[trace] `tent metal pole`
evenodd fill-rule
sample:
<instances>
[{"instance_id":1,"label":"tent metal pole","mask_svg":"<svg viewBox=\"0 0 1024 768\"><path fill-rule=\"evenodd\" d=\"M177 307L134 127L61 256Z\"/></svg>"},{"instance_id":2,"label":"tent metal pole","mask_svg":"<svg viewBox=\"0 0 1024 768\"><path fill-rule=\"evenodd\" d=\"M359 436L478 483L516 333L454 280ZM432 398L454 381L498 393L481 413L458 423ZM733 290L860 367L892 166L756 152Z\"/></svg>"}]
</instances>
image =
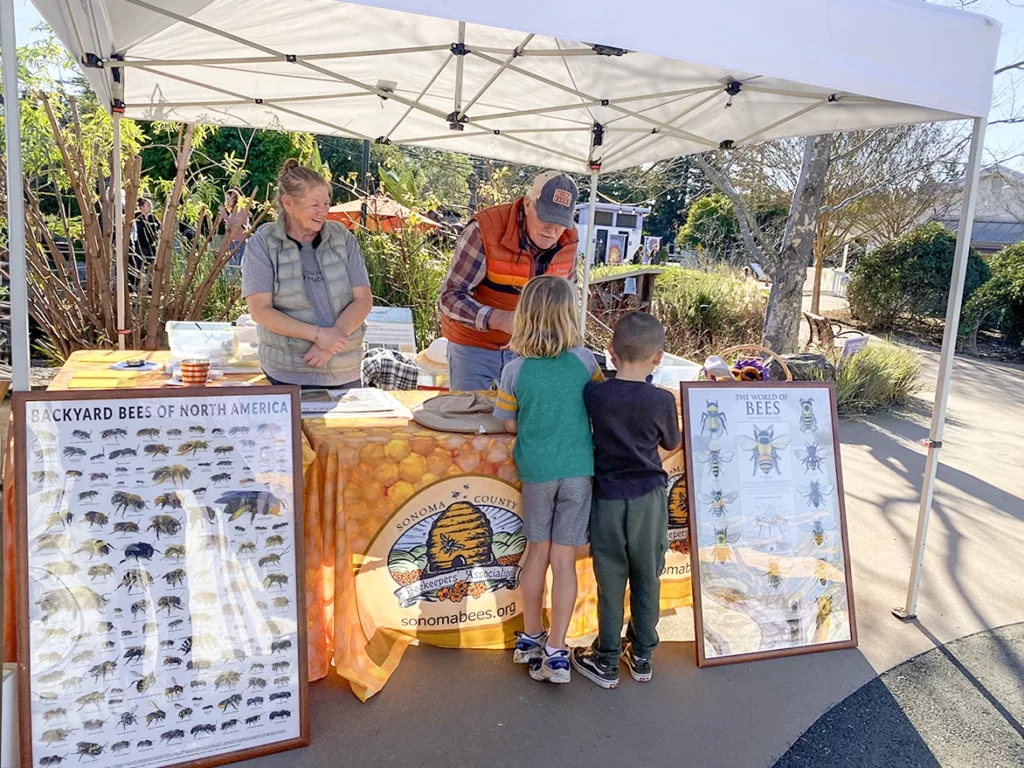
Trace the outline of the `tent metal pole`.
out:
<instances>
[{"instance_id":1,"label":"tent metal pole","mask_svg":"<svg viewBox=\"0 0 1024 768\"><path fill-rule=\"evenodd\" d=\"M113 134L112 186L113 187L111 205L114 234L116 272L116 293L118 348L123 351L126 347L126 288L127 268L124 245L124 218L126 214L122 202L122 151L120 114L115 110L112 114Z\"/></svg>"},{"instance_id":2,"label":"tent metal pole","mask_svg":"<svg viewBox=\"0 0 1024 768\"><path fill-rule=\"evenodd\" d=\"M598 185L599 171L593 170L590 177L590 192L588 204L587 237L585 248L583 271L583 282L581 296L581 314L580 321L582 334L585 342L586 334L586 328L591 270L591 265L594 255L596 243L596 233L595 220Z\"/></svg>"},{"instance_id":3,"label":"tent metal pole","mask_svg":"<svg viewBox=\"0 0 1024 768\"><path fill-rule=\"evenodd\" d=\"M369 193L369 172L371 144L369 140L364 140L362 146L362 155L360 184L362 201L360 209L360 225L365 229L367 225L367 209Z\"/></svg>"},{"instance_id":4,"label":"tent metal pole","mask_svg":"<svg viewBox=\"0 0 1024 768\"><path fill-rule=\"evenodd\" d=\"M25 244L25 211L24 206L17 49L13 0L0 0L0 53L2 57L7 171L7 208L10 291L10 336L13 390L27 392L30 388L30 372L27 270Z\"/></svg>"},{"instance_id":5,"label":"tent metal pole","mask_svg":"<svg viewBox=\"0 0 1024 768\"><path fill-rule=\"evenodd\" d=\"M652 135L659 139L664 135L663 133L653 134L651 129L642 129L644 135L630 142L604 157L605 163L617 156L627 153L641 143L648 140ZM719 96L720 90L716 88L711 94L665 121L667 125L672 126L679 120L695 111Z\"/></svg>"},{"instance_id":6,"label":"tent metal pole","mask_svg":"<svg viewBox=\"0 0 1024 768\"><path fill-rule=\"evenodd\" d=\"M928 448L914 549L914 556L905 606L892 611L896 617L905 620L915 618L924 558L927 533L944 430L947 405L950 388L964 287L969 256L979 174L982 157L986 122L984 118L975 118L957 235L955 258L953 266L933 413L929 437L925 442Z\"/></svg>"},{"instance_id":7,"label":"tent metal pole","mask_svg":"<svg viewBox=\"0 0 1024 768\"><path fill-rule=\"evenodd\" d=\"M455 79L454 106L453 111L457 121L461 114L462 108L462 95L465 55L461 52L457 57ZM464 46L466 26L465 22L458 22L458 26L457 41L460 46Z\"/></svg>"},{"instance_id":8,"label":"tent metal pole","mask_svg":"<svg viewBox=\"0 0 1024 768\"><path fill-rule=\"evenodd\" d=\"M564 111L580 110L592 107L604 106L604 101L597 99L592 99L570 104L563 104L524 110L520 110L479 115L469 122L535 115L541 115ZM607 99L608 105L629 103L637 101L646 101L656 99L681 97L711 91L720 91L720 85L709 86L671 91L637 95L619 98ZM587 126L592 125L592 121L587 121Z\"/></svg>"},{"instance_id":9,"label":"tent metal pole","mask_svg":"<svg viewBox=\"0 0 1024 768\"><path fill-rule=\"evenodd\" d=\"M418 95L414 103L418 105L454 57L454 54L449 52L444 61L432 77ZM385 136L385 139L390 139L391 135L395 132L413 110L414 106L410 105L396 123L388 132Z\"/></svg>"},{"instance_id":10,"label":"tent metal pole","mask_svg":"<svg viewBox=\"0 0 1024 768\"><path fill-rule=\"evenodd\" d=\"M534 34L528 34L515 50L510 53L503 64L497 68L497 69L471 99L463 106L459 108L456 118L458 120L466 116L466 112L477 102L497 79L506 69L513 60L518 57L534 38Z\"/></svg>"},{"instance_id":11,"label":"tent metal pole","mask_svg":"<svg viewBox=\"0 0 1024 768\"><path fill-rule=\"evenodd\" d=\"M693 141L713 149L719 149L719 143L705 138L673 127L665 123L646 116L641 113L629 110L610 102L607 107L615 111L661 128L667 133L676 137ZM508 65L507 69L586 100L595 100L594 96L532 72L513 65ZM472 54L480 58L495 64L501 65L503 61L474 50ZM128 0L134 2L137 0Z\"/></svg>"}]
</instances>

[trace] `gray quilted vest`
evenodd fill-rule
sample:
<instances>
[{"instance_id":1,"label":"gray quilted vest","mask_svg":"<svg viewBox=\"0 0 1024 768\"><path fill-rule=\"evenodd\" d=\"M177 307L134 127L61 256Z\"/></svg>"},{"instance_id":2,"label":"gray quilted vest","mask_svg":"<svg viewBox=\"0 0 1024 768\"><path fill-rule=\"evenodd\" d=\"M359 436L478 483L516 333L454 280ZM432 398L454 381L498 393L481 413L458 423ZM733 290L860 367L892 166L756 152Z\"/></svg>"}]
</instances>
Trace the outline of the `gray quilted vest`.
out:
<instances>
[{"instance_id":1,"label":"gray quilted vest","mask_svg":"<svg viewBox=\"0 0 1024 768\"><path fill-rule=\"evenodd\" d=\"M262 364L278 371L303 374L327 374L338 377L339 382L359 380L361 369L364 325L355 331L346 350L332 357L325 367L317 368L308 365L302 360L313 344L305 339L283 336L259 325L259 357ZM293 318L312 325L319 324L306 295L299 247L285 234L283 222L279 220L261 225L257 231L266 244L274 271L273 307ZM353 293L347 267L349 233L341 223L327 220L321 232L321 241L316 250L316 257L330 293L332 308L336 316L353 301Z\"/></svg>"}]
</instances>

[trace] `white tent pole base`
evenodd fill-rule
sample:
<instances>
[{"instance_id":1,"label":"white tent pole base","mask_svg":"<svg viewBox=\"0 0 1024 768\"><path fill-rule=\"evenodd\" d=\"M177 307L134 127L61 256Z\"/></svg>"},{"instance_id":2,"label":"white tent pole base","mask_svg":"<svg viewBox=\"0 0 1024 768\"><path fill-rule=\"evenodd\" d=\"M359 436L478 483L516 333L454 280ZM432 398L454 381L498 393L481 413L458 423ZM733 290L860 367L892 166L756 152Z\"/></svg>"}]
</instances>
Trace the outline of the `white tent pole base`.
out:
<instances>
[{"instance_id":1,"label":"white tent pole base","mask_svg":"<svg viewBox=\"0 0 1024 768\"><path fill-rule=\"evenodd\" d=\"M596 230L594 224L599 172L593 171L590 178L590 192L588 205L587 241L585 248L583 271L583 280L581 296L581 305L580 322L581 332L585 343L591 269L596 243Z\"/></svg>"},{"instance_id":2,"label":"white tent pole base","mask_svg":"<svg viewBox=\"0 0 1024 768\"><path fill-rule=\"evenodd\" d=\"M8 199L7 207L10 292L10 334L12 383L14 391L29 391L30 385L29 323L26 255L25 250L25 223L20 122L20 113L14 5L12 0L0 0L0 53L2 60L4 93L8 96L4 102Z\"/></svg>"},{"instance_id":3,"label":"white tent pole base","mask_svg":"<svg viewBox=\"0 0 1024 768\"><path fill-rule=\"evenodd\" d=\"M970 252L971 237L976 204L976 196L982 157L986 122L981 118L975 118L957 235L957 241L948 302L931 429L926 443L928 450L914 549L914 555L905 606L893 609L893 615L902 620L915 619L925 552L926 540L943 437L966 274Z\"/></svg>"}]
</instances>

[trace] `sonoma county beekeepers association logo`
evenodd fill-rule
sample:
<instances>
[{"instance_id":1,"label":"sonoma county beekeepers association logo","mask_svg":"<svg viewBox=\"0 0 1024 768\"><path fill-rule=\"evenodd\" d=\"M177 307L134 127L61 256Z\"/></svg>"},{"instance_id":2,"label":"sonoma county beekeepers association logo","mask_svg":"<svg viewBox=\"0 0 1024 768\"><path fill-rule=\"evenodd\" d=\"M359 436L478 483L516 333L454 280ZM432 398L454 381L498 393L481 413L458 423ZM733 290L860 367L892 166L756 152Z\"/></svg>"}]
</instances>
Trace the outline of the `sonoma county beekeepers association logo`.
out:
<instances>
[{"instance_id":1,"label":"sonoma county beekeepers association logo","mask_svg":"<svg viewBox=\"0 0 1024 768\"><path fill-rule=\"evenodd\" d=\"M668 535L670 551L682 554L690 554L690 545L688 523L687 488L684 457L681 452L665 461L664 468L668 474L667 488L668 492Z\"/></svg>"},{"instance_id":2,"label":"sonoma county beekeepers association logo","mask_svg":"<svg viewBox=\"0 0 1024 768\"><path fill-rule=\"evenodd\" d=\"M518 565L526 546L526 540L522 533L522 520L517 514L497 504L504 500L473 493L473 484L463 482L462 487L448 493L443 510L418 521L406 530L391 548L387 562L392 578L400 585L395 594L403 608L421 601L443 601L460 602L468 596L477 599L487 592L517 588L520 569Z\"/></svg>"},{"instance_id":3,"label":"sonoma county beekeepers association logo","mask_svg":"<svg viewBox=\"0 0 1024 768\"><path fill-rule=\"evenodd\" d=\"M426 487L408 499L383 526L369 547L356 578L357 598L364 629L388 627L427 631L449 628L503 623L516 615L521 560L528 544L522 532L521 495L513 485L493 477L465 475L447 478Z\"/></svg>"}]
</instances>

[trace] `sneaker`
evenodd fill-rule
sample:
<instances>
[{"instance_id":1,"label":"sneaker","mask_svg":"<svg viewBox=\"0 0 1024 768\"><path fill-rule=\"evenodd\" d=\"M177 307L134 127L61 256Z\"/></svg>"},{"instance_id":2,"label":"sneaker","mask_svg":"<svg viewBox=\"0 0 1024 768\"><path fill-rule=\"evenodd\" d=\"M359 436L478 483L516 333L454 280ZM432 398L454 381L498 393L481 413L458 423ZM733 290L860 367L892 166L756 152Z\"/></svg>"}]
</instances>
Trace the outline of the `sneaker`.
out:
<instances>
[{"instance_id":1,"label":"sneaker","mask_svg":"<svg viewBox=\"0 0 1024 768\"><path fill-rule=\"evenodd\" d=\"M542 650L541 658L532 658L529 663L529 674L531 678L537 681L556 683L569 683L571 678L569 655L568 650L560 650L551 655Z\"/></svg>"},{"instance_id":2,"label":"sneaker","mask_svg":"<svg viewBox=\"0 0 1024 768\"><path fill-rule=\"evenodd\" d=\"M543 632L538 636L534 637L522 632L516 632L517 641L514 647L514 653L513 657L514 663L521 664L529 663L532 659L541 659L544 654L544 649L547 638L547 633Z\"/></svg>"},{"instance_id":3,"label":"sneaker","mask_svg":"<svg viewBox=\"0 0 1024 768\"><path fill-rule=\"evenodd\" d=\"M592 647L578 647L571 650L570 658L572 666L582 675L604 689L615 689L619 683L619 675L617 666L610 668L602 664Z\"/></svg>"},{"instance_id":4,"label":"sneaker","mask_svg":"<svg viewBox=\"0 0 1024 768\"><path fill-rule=\"evenodd\" d=\"M652 673L651 662L649 658L640 657L633 654L631 644L627 643L622 653L622 657L625 661L629 669L634 680L638 682L649 682L652 678Z\"/></svg>"}]
</instances>

